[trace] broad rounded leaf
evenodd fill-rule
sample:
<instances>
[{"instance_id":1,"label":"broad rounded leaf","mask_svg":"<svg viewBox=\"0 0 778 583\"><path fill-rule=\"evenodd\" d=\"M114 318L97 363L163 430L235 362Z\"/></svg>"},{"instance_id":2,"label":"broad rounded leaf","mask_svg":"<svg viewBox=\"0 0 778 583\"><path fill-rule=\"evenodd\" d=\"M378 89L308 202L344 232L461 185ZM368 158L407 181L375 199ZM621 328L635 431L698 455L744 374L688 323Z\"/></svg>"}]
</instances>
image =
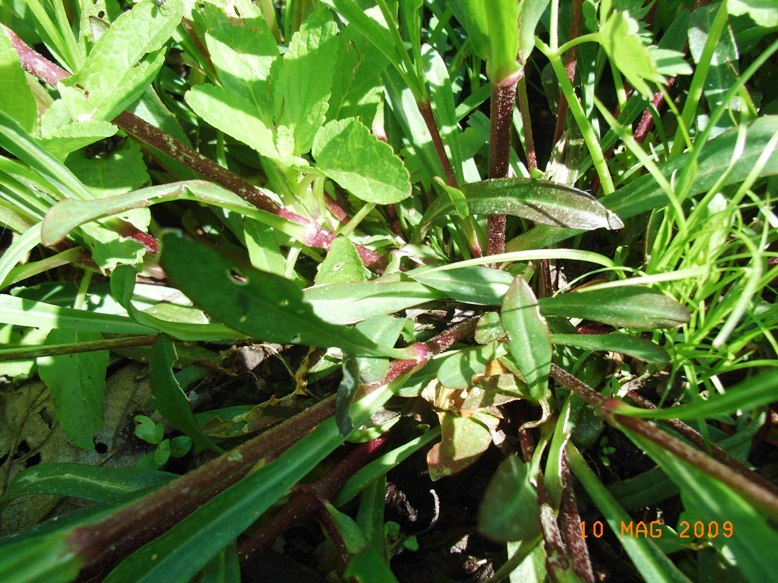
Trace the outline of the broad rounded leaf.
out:
<instances>
[{"instance_id":1,"label":"broad rounded leaf","mask_svg":"<svg viewBox=\"0 0 778 583\"><path fill-rule=\"evenodd\" d=\"M515 456L510 456L501 463L487 487L479 512L479 530L488 537L503 542L529 540L540 533L540 516L537 495L530 481L530 473L531 465L520 460Z\"/></svg>"},{"instance_id":2,"label":"broad rounded leaf","mask_svg":"<svg viewBox=\"0 0 778 583\"><path fill-rule=\"evenodd\" d=\"M409 174L402 162L394 153L391 146L379 140L356 118L329 122L317 134L314 140L312 152L320 171L361 200L381 204L390 204L398 202L411 195L411 187Z\"/></svg>"}]
</instances>

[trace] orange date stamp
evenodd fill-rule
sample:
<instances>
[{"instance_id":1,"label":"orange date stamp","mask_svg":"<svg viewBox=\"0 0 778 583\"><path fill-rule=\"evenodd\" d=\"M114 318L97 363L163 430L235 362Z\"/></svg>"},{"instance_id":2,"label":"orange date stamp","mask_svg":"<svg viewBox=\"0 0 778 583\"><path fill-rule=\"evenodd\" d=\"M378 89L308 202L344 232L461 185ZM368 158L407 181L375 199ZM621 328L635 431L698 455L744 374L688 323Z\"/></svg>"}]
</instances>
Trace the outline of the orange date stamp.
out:
<instances>
[{"instance_id":1,"label":"orange date stamp","mask_svg":"<svg viewBox=\"0 0 778 583\"><path fill-rule=\"evenodd\" d=\"M678 525L677 536L681 539L695 540L700 539L731 538L734 533L734 524L730 521L689 521L681 520ZM615 525L614 531L622 538L647 538L658 539L663 537L667 531L663 528L663 524L659 521L621 521ZM604 534L606 522L597 520L591 522L581 521L581 538L601 538Z\"/></svg>"}]
</instances>

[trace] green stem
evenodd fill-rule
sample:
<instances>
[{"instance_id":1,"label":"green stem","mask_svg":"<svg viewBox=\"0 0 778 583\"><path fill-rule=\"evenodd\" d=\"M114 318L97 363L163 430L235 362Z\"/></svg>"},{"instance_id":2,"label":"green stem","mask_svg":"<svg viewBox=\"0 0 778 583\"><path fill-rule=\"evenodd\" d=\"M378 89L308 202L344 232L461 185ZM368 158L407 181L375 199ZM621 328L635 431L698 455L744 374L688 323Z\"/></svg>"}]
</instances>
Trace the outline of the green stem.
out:
<instances>
[{"instance_id":1,"label":"green stem","mask_svg":"<svg viewBox=\"0 0 778 583\"><path fill-rule=\"evenodd\" d=\"M605 157L598 138L582 107L568 78L560 55L539 39L536 39L536 46L549 60L556 75L571 112L575 118L591 156L592 161L602 185L604 195L612 193L615 189Z\"/></svg>"},{"instance_id":2,"label":"green stem","mask_svg":"<svg viewBox=\"0 0 778 583\"><path fill-rule=\"evenodd\" d=\"M727 2L722 2L711 25L703 50L692 79L682 113L682 118L679 122L679 126L674 137L673 144L669 156L674 157L681 153L684 143L682 139L681 123L687 128L691 128L696 114L703 91L705 82L709 72L715 50L728 19ZM715 123L709 120L708 128ZM702 141L698 139L698 144Z\"/></svg>"}]
</instances>

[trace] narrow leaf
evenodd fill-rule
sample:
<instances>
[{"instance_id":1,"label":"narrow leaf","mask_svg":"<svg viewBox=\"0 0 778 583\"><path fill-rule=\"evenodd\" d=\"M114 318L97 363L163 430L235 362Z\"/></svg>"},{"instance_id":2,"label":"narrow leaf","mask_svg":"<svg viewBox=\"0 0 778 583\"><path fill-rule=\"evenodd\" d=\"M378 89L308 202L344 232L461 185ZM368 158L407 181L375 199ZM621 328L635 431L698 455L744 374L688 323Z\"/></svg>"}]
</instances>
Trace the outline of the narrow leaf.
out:
<instances>
[{"instance_id":1,"label":"narrow leaf","mask_svg":"<svg viewBox=\"0 0 778 583\"><path fill-rule=\"evenodd\" d=\"M509 337L509 351L535 399L540 400L545 396L551 364L552 352L551 337L545 320L541 315L535 295L521 276L515 278L508 291L502 304L501 317L502 323Z\"/></svg>"},{"instance_id":2,"label":"narrow leaf","mask_svg":"<svg viewBox=\"0 0 778 583\"><path fill-rule=\"evenodd\" d=\"M622 228L623 224L617 215L607 209L598 201L582 191L545 181L523 178L509 178L482 181L461 186L461 190L465 193L470 211L475 214L506 214L521 217L542 224L588 230L601 228L612 229ZM453 202L440 196L428 209L422 220L421 228L422 234L431 225L454 211Z\"/></svg>"},{"instance_id":3,"label":"narrow leaf","mask_svg":"<svg viewBox=\"0 0 778 583\"><path fill-rule=\"evenodd\" d=\"M177 358L174 345L165 335L159 335L154 345L150 364L151 384L155 403L159 413L177 429L187 434L192 440L198 450L209 449L217 452L222 451L203 432L195 418L189 401L184 393L173 372L172 368Z\"/></svg>"},{"instance_id":4,"label":"narrow leaf","mask_svg":"<svg viewBox=\"0 0 778 583\"><path fill-rule=\"evenodd\" d=\"M541 312L546 316L556 316L588 319L618 327L646 329L679 327L689 321L689 311L677 302L661 293L646 288L626 287L561 294L553 297L543 298L540 302Z\"/></svg>"},{"instance_id":5,"label":"narrow leaf","mask_svg":"<svg viewBox=\"0 0 778 583\"><path fill-rule=\"evenodd\" d=\"M45 463L26 469L16 476L2 497L3 502L26 494L46 494L74 497L97 502L113 502L118 501L132 492L164 484L177 476L166 472L133 468L114 468L66 463Z\"/></svg>"},{"instance_id":6,"label":"narrow leaf","mask_svg":"<svg viewBox=\"0 0 778 583\"><path fill-rule=\"evenodd\" d=\"M660 347L648 340L625 334L615 333L611 334L552 334L552 343L556 345L572 346L588 350L609 351L621 353L649 362L664 364L669 363L669 358L666 352Z\"/></svg>"},{"instance_id":7,"label":"narrow leaf","mask_svg":"<svg viewBox=\"0 0 778 583\"><path fill-rule=\"evenodd\" d=\"M715 395L708 399L676 407L650 410L630 407L625 409L623 413L619 409L619 415L656 419L702 419L733 414L740 410L752 410L766 405L775 402L778 391L778 371L772 370L753 379L749 379L727 389L723 395Z\"/></svg>"},{"instance_id":8,"label":"narrow leaf","mask_svg":"<svg viewBox=\"0 0 778 583\"><path fill-rule=\"evenodd\" d=\"M413 279L427 286L445 293L449 297L462 302L480 305L499 305L513 280L512 276L504 271L485 267L474 266L448 270L435 270L430 273L423 272L410 274Z\"/></svg>"}]
</instances>

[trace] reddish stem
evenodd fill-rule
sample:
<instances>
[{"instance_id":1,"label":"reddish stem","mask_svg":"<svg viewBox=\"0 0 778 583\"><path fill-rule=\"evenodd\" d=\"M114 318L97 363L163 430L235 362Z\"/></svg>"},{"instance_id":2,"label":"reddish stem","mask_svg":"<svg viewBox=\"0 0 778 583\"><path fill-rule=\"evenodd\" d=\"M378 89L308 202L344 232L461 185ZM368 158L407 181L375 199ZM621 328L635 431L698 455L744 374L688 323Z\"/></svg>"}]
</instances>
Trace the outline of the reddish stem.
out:
<instances>
[{"instance_id":1,"label":"reddish stem","mask_svg":"<svg viewBox=\"0 0 778 583\"><path fill-rule=\"evenodd\" d=\"M446 180L449 185L456 187L457 183L454 172L447 155L429 100L417 101L417 106L431 135L434 147L442 165Z\"/></svg>"},{"instance_id":2,"label":"reddish stem","mask_svg":"<svg viewBox=\"0 0 778 583\"><path fill-rule=\"evenodd\" d=\"M580 34L582 15L582 0L574 0L572 3L572 10L571 19L568 37L568 41L577 38ZM569 104L563 94L560 99L555 130L554 132L553 143L556 144L561 137L564 130ZM577 66L577 54L578 50L577 46L566 52L563 58L563 62L567 77L571 84L573 84Z\"/></svg>"},{"instance_id":3,"label":"reddish stem","mask_svg":"<svg viewBox=\"0 0 778 583\"><path fill-rule=\"evenodd\" d=\"M253 535L239 545L238 555L241 562L245 562L258 551L264 548L292 527L299 524L308 517L320 510L320 518L330 515L322 505L323 501L332 499L351 475L368 462L388 438L388 433L354 448L345 458L323 477L315 483L297 488L290 501ZM335 528L333 540L337 542L340 538Z\"/></svg>"},{"instance_id":4,"label":"reddish stem","mask_svg":"<svg viewBox=\"0 0 778 583\"><path fill-rule=\"evenodd\" d=\"M507 176L509 167L511 146L511 134L513 110L516 100L516 86L524 72L520 72L493 84L491 89L490 112L489 178L502 178ZM505 237L506 215L496 214L488 217L487 254L492 255L504 252L505 244Z\"/></svg>"},{"instance_id":5,"label":"reddish stem","mask_svg":"<svg viewBox=\"0 0 778 583\"><path fill-rule=\"evenodd\" d=\"M71 549L88 562L111 562L111 557L122 556L151 540L177 523L207 501L238 481L259 461L276 455L296 442L312 429L333 415L335 398L331 396L232 450L188 473L98 522L75 528L69 536Z\"/></svg>"},{"instance_id":6,"label":"reddish stem","mask_svg":"<svg viewBox=\"0 0 778 583\"><path fill-rule=\"evenodd\" d=\"M590 558L585 540L581 535L581 522L571 477L566 458L567 452L563 450L561 465L563 489L558 517L559 530L572 564L573 571L583 582L594 583L595 579Z\"/></svg>"}]
</instances>

